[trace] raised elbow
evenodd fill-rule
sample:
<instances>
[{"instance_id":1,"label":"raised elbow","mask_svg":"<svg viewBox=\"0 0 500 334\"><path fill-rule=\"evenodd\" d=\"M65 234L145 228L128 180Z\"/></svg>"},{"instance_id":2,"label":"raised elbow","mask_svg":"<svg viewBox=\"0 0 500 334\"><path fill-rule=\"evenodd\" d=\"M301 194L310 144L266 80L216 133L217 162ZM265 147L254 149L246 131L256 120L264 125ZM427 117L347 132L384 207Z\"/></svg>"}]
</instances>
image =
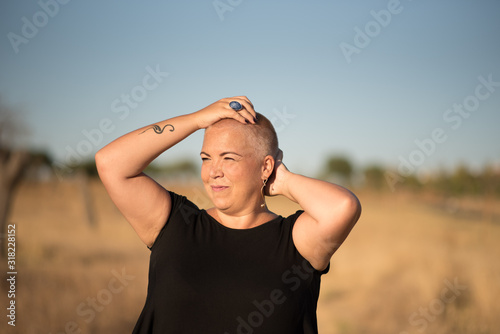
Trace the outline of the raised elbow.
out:
<instances>
[{"instance_id":1,"label":"raised elbow","mask_svg":"<svg viewBox=\"0 0 500 334\"><path fill-rule=\"evenodd\" d=\"M347 220L351 222L354 225L358 220L361 214L362 209L361 204L359 200L354 194L350 193L346 198L344 204L344 213L346 216Z\"/></svg>"},{"instance_id":2,"label":"raised elbow","mask_svg":"<svg viewBox=\"0 0 500 334\"><path fill-rule=\"evenodd\" d=\"M361 205L359 200L354 194L347 190L344 196L335 203L336 210L331 211L331 216L330 220L341 222L346 225L353 226L358 220L361 214Z\"/></svg>"},{"instance_id":3,"label":"raised elbow","mask_svg":"<svg viewBox=\"0 0 500 334\"><path fill-rule=\"evenodd\" d=\"M96 168L101 179L107 174L109 173L109 165L110 165L109 161L109 157L103 149L100 149L95 155L95 160Z\"/></svg>"}]
</instances>

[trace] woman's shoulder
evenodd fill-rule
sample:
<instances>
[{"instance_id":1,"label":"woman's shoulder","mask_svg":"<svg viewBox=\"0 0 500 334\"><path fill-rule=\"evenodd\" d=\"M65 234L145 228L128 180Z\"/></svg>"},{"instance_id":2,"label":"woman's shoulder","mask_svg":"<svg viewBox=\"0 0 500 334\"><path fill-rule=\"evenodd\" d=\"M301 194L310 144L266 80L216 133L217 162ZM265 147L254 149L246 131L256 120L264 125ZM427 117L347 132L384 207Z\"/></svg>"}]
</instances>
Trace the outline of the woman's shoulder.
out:
<instances>
[{"instance_id":1,"label":"woman's shoulder","mask_svg":"<svg viewBox=\"0 0 500 334\"><path fill-rule=\"evenodd\" d=\"M289 223L293 225L300 216L304 211L302 210L297 210L295 213L291 214L290 215L283 218L285 222Z\"/></svg>"},{"instance_id":2,"label":"woman's shoulder","mask_svg":"<svg viewBox=\"0 0 500 334\"><path fill-rule=\"evenodd\" d=\"M168 190L168 192L171 198L172 204L172 208L173 210L178 208L179 207L183 206L187 206L199 209L197 205L195 204L184 195L178 193L170 190Z\"/></svg>"},{"instance_id":3,"label":"woman's shoulder","mask_svg":"<svg viewBox=\"0 0 500 334\"><path fill-rule=\"evenodd\" d=\"M166 220L160 232L160 236L163 232L168 226L177 225L178 222L182 222L186 223L194 222L199 217L202 210L199 209L198 206L191 201L185 196L177 193L173 191L167 190L170 196L171 202L171 207L169 215Z\"/></svg>"}]
</instances>

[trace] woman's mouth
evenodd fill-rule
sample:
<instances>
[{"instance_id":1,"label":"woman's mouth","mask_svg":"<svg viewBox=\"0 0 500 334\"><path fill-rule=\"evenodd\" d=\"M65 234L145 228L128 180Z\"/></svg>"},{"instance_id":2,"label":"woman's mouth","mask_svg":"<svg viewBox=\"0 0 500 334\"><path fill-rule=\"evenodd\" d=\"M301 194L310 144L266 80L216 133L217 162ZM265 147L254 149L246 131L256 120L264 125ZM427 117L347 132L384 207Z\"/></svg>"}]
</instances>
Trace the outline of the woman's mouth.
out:
<instances>
[{"instance_id":1,"label":"woman's mouth","mask_svg":"<svg viewBox=\"0 0 500 334\"><path fill-rule=\"evenodd\" d=\"M212 185L211 187L214 192L219 192L224 190L228 188L227 186L220 186Z\"/></svg>"}]
</instances>

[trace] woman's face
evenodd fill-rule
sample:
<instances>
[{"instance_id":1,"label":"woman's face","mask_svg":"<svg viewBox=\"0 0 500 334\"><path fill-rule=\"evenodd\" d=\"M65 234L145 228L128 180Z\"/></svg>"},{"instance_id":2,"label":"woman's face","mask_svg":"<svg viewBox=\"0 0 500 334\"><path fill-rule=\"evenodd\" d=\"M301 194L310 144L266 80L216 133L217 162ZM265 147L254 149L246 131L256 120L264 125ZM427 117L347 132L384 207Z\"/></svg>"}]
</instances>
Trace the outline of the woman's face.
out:
<instances>
[{"instance_id":1,"label":"woman's face","mask_svg":"<svg viewBox=\"0 0 500 334\"><path fill-rule=\"evenodd\" d=\"M262 185L263 166L252 144L252 138L248 136L249 131L244 131L243 127L252 125L244 125L232 120L223 120L206 129L201 154L202 161L201 177L208 195L216 208L228 214L242 215L253 211L262 201L260 190Z\"/></svg>"}]
</instances>

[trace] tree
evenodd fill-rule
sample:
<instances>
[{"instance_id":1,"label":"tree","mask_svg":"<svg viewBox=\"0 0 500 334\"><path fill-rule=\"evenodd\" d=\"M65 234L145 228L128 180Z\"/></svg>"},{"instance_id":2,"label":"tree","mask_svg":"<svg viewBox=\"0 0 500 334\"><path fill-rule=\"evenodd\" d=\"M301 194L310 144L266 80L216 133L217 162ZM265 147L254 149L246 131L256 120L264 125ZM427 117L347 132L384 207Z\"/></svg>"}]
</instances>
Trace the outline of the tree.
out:
<instances>
[{"instance_id":1,"label":"tree","mask_svg":"<svg viewBox=\"0 0 500 334\"><path fill-rule=\"evenodd\" d=\"M334 179L336 183L344 184L346 185L350 185L352 180L351 180L353 172L353 167L351 163L347 157L339 155L340 156L332 156L327 159L325 168L323 173L322 178L329 179Z\"/></svg>"},{"instance_id":2,"label":"tree","mask_svg":"<svg viewBox=\"0 0 500 334\"><path fill-rule=\"evenodd\" d=\"M170 162L165 164L155 163L148 166L145 171L148 174L154 175L157 178L167 178L178 179L181 177L195 177L199 175L199 167L196 163L189 159L182 159L181 160Z\"/></svg>"},{"instance_id":3,"label":"tree","mask_svg":"<svg viewBox=\"0 0 500 334\"><path fill-rule=\"evenodd\" d=\"M11 110L0 103L0 233L2 242L0 246L0 255L5 257L6 251L6 245L5 241L9 215L15 191L20 182L24 172L28 166L30 158L27 152L13 148L11 140L11 133L14 126L12 119L13 114Z\"/></svg>"},{"instance_id":4,"label":"tree","mask_svg":"<svg viewBox=\"0 0 500 334\"><path fill-rule=\"evenodd\" d=\"M371 165L363 169L365 186L376 190L380 190L382 189L385 182L384 174L384 170L381 166L377 165Z\"/></svg>"},{"instance_id":5,"label":"tree","mask_svg":"<svg viewBox=\"0 0 500 334\"><path fill-rule=\"evenodd\" d=\"M453 195L478 195L478 183L475 177L466 165L460 163L456 168L450 178L450 184Z\"/></svg>"}]
</instances>

